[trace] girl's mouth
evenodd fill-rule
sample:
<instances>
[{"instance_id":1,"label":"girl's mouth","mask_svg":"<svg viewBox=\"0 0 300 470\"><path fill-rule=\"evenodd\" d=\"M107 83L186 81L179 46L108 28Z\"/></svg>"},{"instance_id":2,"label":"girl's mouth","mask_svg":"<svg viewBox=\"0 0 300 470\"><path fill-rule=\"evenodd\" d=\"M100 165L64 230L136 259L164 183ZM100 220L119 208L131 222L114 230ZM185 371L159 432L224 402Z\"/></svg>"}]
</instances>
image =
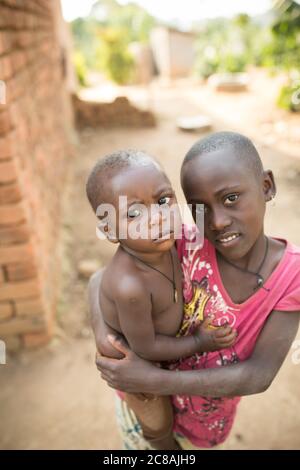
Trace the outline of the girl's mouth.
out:
<instances>
[{"instance_id":1,"label":"girl's mouth","mask_svg":"<svg viewBox=\"0 0 300 470\"><path fill-rule=\"evenodd\" d=\"M229 233L219 236L216 240L216 241L219 246L226 247L231 247L237 244L241 236L241 234L236 232L237 233Z\"/></svg>"}]
</instances>

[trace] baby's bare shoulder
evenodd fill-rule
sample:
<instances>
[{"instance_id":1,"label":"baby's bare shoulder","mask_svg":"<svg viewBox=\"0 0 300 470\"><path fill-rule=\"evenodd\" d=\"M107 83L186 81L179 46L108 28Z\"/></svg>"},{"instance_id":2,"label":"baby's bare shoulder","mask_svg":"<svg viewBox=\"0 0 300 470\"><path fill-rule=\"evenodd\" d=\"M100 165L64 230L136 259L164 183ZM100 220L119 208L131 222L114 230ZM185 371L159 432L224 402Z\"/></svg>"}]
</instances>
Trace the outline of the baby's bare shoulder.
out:
<instances>
[{"instance_id":1,"label":"baby's bare shoulder","mask_svg":"<svg viewBox=\"0 0 300 470\"><path fill-rule=\"evenodd\" d=\"M132 263L111 263L104 272L102 280L102 288L105 293L114 299L125 300L137 300L144 297L147 290L147 288L144 280L136 268Z\"/></svg>"}]
</instances>

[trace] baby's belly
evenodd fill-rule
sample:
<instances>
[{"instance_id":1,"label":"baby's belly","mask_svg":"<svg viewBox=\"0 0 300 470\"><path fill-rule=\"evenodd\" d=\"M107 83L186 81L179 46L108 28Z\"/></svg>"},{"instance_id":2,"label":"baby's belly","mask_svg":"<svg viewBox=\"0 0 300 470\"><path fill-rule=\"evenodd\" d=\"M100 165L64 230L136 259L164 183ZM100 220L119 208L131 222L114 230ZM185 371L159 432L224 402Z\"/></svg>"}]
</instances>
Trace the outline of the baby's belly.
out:
<instances>
[{"instance_id":1,"label":"baby's belly","mask_svg":"<svg viewBox=\"0 0 300 470\"><path fill-rule=\"evenodd\" d=\"M152 317L155 333L171 336L175 336L178 332L182 323L183 313L183 309L182 302L174 303L169 303L163 308L158 309L154 302L152 314ZM123 334L121 328L117 313L113 304L102 299L101 305L103 313L104 321L117 332ZM141 330L143 327L143 312L141 312Z\"/></svg>"},{"instance_id":2,"label":"baby's belly","mask_svg":"<svg viewBox=\"0 0 300 470\"><path fill-rule=\"evenodd\" d=\"M156 314L155 312L153 315L153 320L155 332L158 334L162 334L170 336L175 336L178 332L180 328L182 321L183 313L182 309L182 305L175 304L169 308Z\"/></svg>"}]
</instances>

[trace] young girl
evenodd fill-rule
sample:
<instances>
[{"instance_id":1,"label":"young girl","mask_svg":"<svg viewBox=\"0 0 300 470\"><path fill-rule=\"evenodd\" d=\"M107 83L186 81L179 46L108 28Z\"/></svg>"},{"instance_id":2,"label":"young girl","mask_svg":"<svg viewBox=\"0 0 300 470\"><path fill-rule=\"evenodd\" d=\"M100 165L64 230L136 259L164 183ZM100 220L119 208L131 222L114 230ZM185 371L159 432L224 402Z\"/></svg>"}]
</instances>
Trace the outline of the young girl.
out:
<instances>
[{"instance_id":1,"label":"young girl","mask_svg":"<svg viewBox=\"0 0 300 470\"><path fill-rule=\"evenodd\" d=\"M172 394L175 417L174 430L176 439L184 449L210 447L220 444L227 438L233 423L240 396L262 392L267 389L276 375L286 355L297 332L300 313L300 249L287 241L265 236L264 219L266 203L275 197L276 189L272 172L263 170L262 163L252 142L240 134L227 132L213 134L196 143L187 154L182 165L181 182L188 204L202 203L205 209L205 242L203 247L190 248L195 227L176 245L184 274L184 310L187 321L201 308L204 318L213 313L215 322L221 326L225 321L239 332L235 344L225 350L202 354L195 354L189 358L183 359L176 364L177 373L159 369L135 356L121 341L111 339L111 343L126 356L122 361L101 357L97 359L97 365L110 386L130 392ZM122 401L117 406L126 446L130 448L145 448L138 432L130 433L134 428L134 417L128 415L126 407ZM107 344L107 336L112 330L103 328L99 308L94 308L94 325L98 351ZM91 296L97 288L97 274L91 282Z\"/></svg>"}]
</instances>

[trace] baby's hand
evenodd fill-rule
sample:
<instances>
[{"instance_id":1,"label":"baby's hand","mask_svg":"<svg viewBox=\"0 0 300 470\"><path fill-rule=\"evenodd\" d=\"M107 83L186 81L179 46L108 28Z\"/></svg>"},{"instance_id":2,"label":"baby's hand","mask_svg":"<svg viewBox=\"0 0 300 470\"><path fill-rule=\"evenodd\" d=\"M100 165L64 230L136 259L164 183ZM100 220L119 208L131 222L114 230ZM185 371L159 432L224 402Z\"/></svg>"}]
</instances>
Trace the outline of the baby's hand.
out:
<instances>
[{"instance_id":1,"label":"baby's hand","mask_svg":"<svg viewBox=\"0 0 300 470\"><path fill-rule=\"evenodd\" d=\"M196 330L194 334L194 337L199 347L198 352L209 352L227 348L233 345L236 339L237 335L237 331L232 329L229 325L225 325L218 327L213 326L211 323L214 318L208 315Z\"/></svg>"}]
</instances>

